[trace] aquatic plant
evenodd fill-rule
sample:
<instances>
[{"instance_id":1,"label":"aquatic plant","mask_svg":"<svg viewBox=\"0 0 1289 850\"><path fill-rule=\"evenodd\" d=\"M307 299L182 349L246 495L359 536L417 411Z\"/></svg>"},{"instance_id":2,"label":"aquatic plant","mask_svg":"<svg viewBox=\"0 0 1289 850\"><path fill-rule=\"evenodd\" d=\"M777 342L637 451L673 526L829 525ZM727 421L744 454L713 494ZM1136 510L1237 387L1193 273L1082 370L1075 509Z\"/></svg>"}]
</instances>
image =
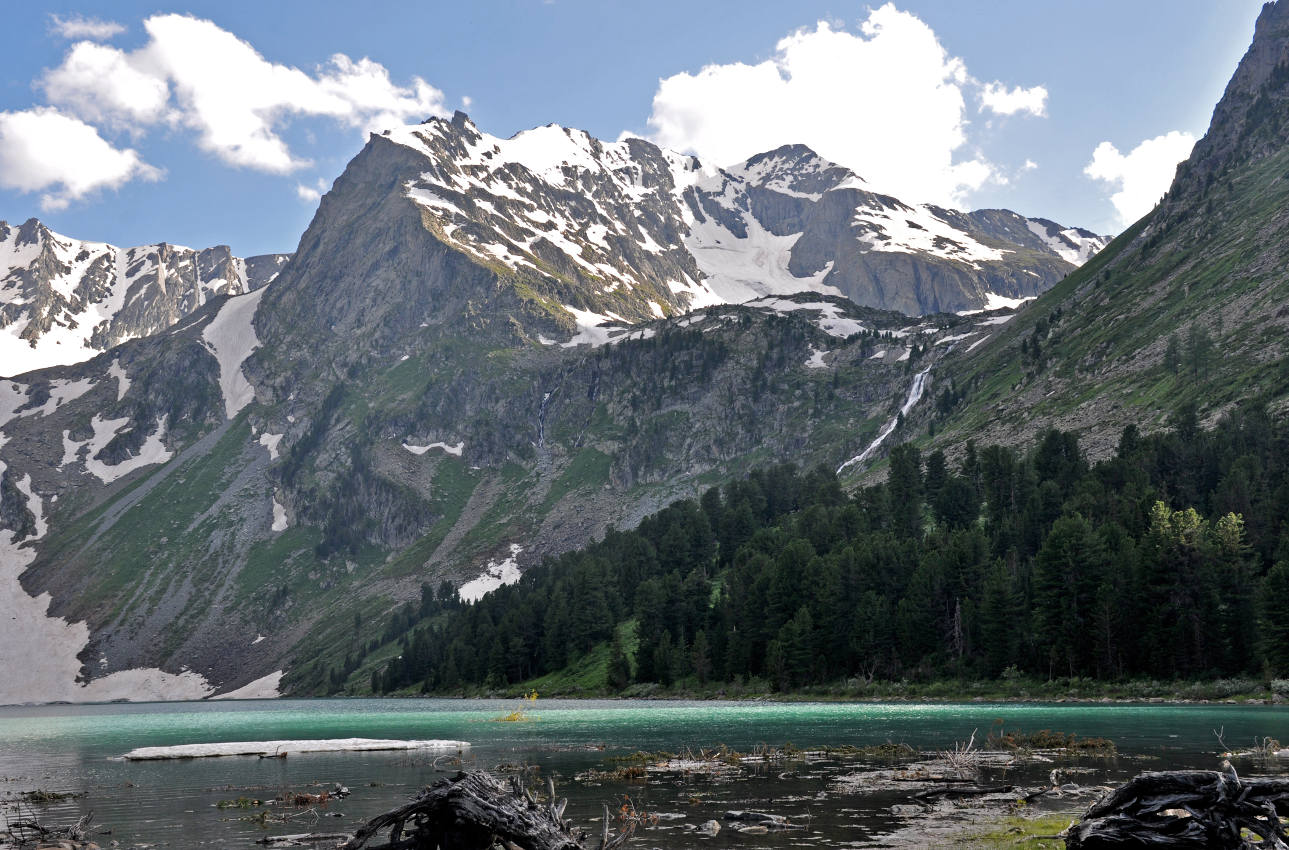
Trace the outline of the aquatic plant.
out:
<instances>
[{"instance_id":1,"label":"aquatic plant","mask_svg":"<svg viewBox=\"0 0 1289 850\"><path fill-rule=\"evenodd\" d=\"M522 697L519 705L515 710L493 719L498 722L526 722L541 719L535 715L531 714L529 710L535 706L539 695L535 689Z\"/></svg>"}]
</instances>

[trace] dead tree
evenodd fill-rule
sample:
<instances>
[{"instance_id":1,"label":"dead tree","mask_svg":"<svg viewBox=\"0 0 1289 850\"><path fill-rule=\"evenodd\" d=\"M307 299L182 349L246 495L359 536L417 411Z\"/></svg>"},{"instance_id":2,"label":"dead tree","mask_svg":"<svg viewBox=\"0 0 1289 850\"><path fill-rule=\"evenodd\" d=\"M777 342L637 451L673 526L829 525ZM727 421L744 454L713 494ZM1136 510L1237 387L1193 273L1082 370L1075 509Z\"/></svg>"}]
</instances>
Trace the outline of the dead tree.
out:
<instances>
[{"instance_id":1,"label":"dead tree","mask_svg":"<svg viewBox=\"0 0 1289 850\"><path fill-rule=\"evenodd\" d=\"M339 850L436 850L450 848L454 850L488 850L496 845L511 846L525 850L585 850L586 834L562 818L567 800L555 801L553 783L549 784L550 802L544 806L514 777L507 788L487 773L472 770L441 780L425 790L412 802L367 821ZM607 807L598 850L612 850L624 844L630 835L630 829L610 838ZM388 840L382 844L368 844L380 832L389 829Z\"/></svg>"},{"instance_id":2,"label":"dead tree","mask_svg":"<svg viewBox=\"0 0 1289 850\"><path fill-rule=\"evenodd\" d=\"M1064 833L1068 850L1095 850L1130 847L1209 848L1213 850L1242 850L1246 848L1289 848L1289 838L1280 822L1280 816L1289 815L1289 778L1259 778L1242 780L1227 763L1222 771L1144 772L1105 796ZM1245 830L1258 840L1242 837Z\"/></svg>"}]
</instances>

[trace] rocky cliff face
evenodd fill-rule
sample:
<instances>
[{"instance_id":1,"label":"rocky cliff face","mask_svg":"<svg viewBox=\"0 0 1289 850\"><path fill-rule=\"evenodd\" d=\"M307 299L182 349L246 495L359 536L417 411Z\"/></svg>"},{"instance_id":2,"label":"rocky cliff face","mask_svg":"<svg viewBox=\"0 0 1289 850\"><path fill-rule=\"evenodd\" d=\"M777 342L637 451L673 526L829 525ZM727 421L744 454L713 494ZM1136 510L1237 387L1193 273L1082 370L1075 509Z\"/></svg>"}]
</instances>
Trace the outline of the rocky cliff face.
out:
<instances>
[{"instance_id":1,"label":"rocky cliff face","mask_svg":"<svg viewBox=\"0 0 1289 850\"><path fill-rule=\"evenodd\" d=\"M0 375L15 375L43 367L80 362L125 341L164 331L217 295L248 293L273 279L290 255L266 255L244 259L233 256L227 245L199 251L165 243L124 249L106 244L71 239L52 232L35 218L15 227L0 221Z\"/></svg>"}]
</instances>

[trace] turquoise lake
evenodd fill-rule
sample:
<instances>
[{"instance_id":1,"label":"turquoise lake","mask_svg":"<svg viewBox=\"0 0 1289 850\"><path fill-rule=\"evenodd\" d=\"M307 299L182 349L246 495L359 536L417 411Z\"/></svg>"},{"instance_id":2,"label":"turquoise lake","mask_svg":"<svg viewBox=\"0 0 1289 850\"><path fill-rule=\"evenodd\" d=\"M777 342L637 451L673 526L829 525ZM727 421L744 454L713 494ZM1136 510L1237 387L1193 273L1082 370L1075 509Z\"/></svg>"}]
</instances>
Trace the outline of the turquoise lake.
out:
<instances>
[{"instance_id":1,"label":"turquoise lake","mask_svg":"<svg viewBox=\"0 0 1289 850\"><path fill-rule=\"evenodd\" d=\"M574 779L579 772L604 767L615 753L712 748L721 744L746 752L761 744L799 747L906 743L920 750L947 748L975 733L980 741L995 724L1032 731L1047 729L1114 740L1121 757L1090 761L1079 767L1085 782L1114 783L1143 769L1217 766L1217 729L1232 748L1268 736L1289 742L1289 709L1230 705L812 703L540 700L527 723L493 722L517 706L513 701L423 699L419 700L294 700L0 708L0 794L8 820L17 816L16 795L36 788L79 795L53 805L25 807L47 823L60 824L92 810L97 828L112 830L99 843L117 840L122 846L249 847L266 834L318 831L340 832L403 801L450 771L434 754L411 752L297 754L280 760L234 757L154 762L124 761L120 757L132 748L206 742L338 738L454 739L470 742L466 764L489 769L523 767L534 775L556 777L559 794L570 797L570 817L590 828L605 804L616 807L627 794L635 805L666 816L658 828L640 833L634 843L641 847L695 847L700 840L682 830L734 808L757 808L810 818L810 843L832 846L876 846L899 823L889 812L900 801L883 794L838 794L830 779L857 766L855 760L824 760L791 771L770 771L742 782L721 782L702 777L680 777L645 785ZM245 818L259 810L216 809L220 800L272 797L284 790L319 791L335 783L350 787L353 795L315 815L301 812L288 824L256 825ZM791 846L804 835L736 836L728 831L709 841L718 846ZM1045 776L1051 764L1011 774L1015 782Z\"/></svg>"}]
</instances>

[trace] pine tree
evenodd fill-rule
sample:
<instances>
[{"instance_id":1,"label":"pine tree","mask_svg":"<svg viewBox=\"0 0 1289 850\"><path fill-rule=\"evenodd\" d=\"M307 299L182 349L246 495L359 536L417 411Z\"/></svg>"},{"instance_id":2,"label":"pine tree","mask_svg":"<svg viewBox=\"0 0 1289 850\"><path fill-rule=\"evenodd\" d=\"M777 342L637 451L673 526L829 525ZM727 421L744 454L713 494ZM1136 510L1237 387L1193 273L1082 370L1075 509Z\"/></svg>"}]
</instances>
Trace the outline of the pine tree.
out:
<instances>
[{"instance_id":1,"label":"pine tree","mask_svg":"<svg viewBox=\"0 0 1289 850\"><path fill-rule=\"evenodd\" d=\"M1276 675L1289 678L1289 561L1280 560L1269 570L1263 581L1260 596L1260 613L1259 624L1261 651L1267 667Z\"/></svg>"},{"instance_id":2,"label":"pine tree","mask_svg":"<svg viewBox=\"0 0 1289 850\"><path fill-rule=\"evenodd\" d=\"M627 687L631 681L630 662L626 655L619 636L615 635L611 646L610 655L607 671L607 684L612 690L619 691Z\"/></svg>"},{"instance_id":3,"label":"pine tree","mask_svg":"<svg viewBox=\"0 0 1289 850\"><path fill-rule=\"evenodd\" d=\"M1102 550L1090 523L1079 514L1057 519L1037 556L1034 574L1034 596L1033 605L1036 635L1040 651L1050 670L1072 676L1087 673L1092 666L1091 643L1087 638L1093 622L1096 592L1104 569Z\"/></svg>"},{"instance_id":4,"label":"pine tree","mask_svg":"<svg viewBox=\"0 0 1289 850\"><path fill-rule=\"evenodd\" d=\"M917 448L911 444L899 444L892 449L889 460L890 466L887 488L889 510L895 532L905 537L916 538L921 537L924 484L922 474L920 454Z\"/></svg>"}]
</instances>

